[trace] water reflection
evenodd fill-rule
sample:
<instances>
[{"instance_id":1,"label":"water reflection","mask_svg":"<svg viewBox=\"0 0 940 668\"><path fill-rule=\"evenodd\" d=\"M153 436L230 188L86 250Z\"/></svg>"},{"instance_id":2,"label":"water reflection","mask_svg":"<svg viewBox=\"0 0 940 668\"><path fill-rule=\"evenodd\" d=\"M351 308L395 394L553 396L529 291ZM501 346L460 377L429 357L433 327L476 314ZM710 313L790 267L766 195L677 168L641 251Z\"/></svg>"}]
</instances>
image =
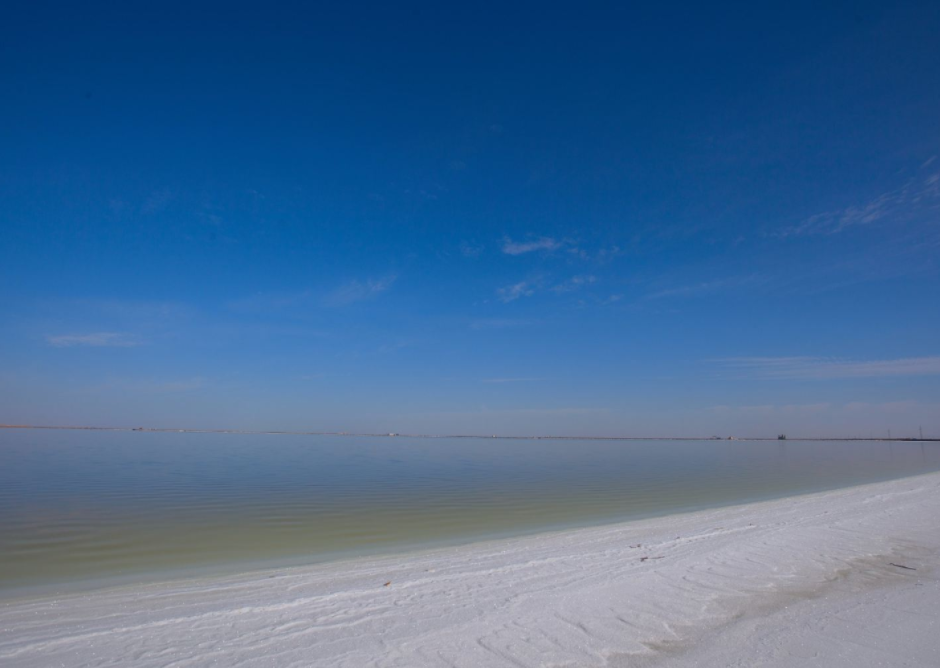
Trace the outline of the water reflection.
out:
<instances>
[{"instance_id":1,"label":"water reflection","mask_svg":"<svg viewBox=\"0 0 940 668\"><path fill-rule=\"evenodd\" d=\"M204 568L215 570L278 563L307 563L349 554L379 552L613 521L815 491L940 470L940 447L918 443L748 441L622 441L378 439L326 437L86 432L8 431L0 433L0 589L103 578L136 578Z\"/></svg>"}]
</instances>

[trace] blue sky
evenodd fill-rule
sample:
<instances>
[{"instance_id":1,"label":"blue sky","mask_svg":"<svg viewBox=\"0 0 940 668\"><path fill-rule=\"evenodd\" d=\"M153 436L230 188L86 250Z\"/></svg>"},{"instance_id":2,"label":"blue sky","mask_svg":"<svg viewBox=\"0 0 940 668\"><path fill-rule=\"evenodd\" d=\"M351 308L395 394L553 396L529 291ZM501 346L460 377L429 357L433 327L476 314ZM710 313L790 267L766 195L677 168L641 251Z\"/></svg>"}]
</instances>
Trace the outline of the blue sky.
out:
<instances>
[{"instance_id":1,"label":"blue sky","mask_svg":"<svg viewBox=\"0 0 940 668\"><path fill-rule=\"evenodd\" d=\"M297 429L566 434L886 434L940 433L940 6L935 3L797 3L654 7L616 3L423 3L31 4L9 9L0 31L0 341L0 422Z\"/></svg>"}]
</instances>

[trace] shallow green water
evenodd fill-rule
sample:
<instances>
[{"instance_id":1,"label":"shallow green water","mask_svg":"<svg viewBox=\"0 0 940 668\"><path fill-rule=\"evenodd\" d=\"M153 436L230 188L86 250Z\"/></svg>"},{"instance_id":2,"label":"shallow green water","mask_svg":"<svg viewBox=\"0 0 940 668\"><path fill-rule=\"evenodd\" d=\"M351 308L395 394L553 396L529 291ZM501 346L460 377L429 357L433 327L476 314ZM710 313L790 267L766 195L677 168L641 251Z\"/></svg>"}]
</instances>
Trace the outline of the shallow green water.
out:
<instances>
[{"instance_id":1,"label":"shallow green water","mask_svg":"<svg viewBox=\"0 0 940 668\"><path fill-rule=\"evenodd\" d=\"M841 487L940 470L940 444L870 442L616 441L374 438L26 430L0 432L0 596L208 572L224 572L270 565L309 563L350 555L388 552L658 515Z\"/></svg>"}]
</instances>

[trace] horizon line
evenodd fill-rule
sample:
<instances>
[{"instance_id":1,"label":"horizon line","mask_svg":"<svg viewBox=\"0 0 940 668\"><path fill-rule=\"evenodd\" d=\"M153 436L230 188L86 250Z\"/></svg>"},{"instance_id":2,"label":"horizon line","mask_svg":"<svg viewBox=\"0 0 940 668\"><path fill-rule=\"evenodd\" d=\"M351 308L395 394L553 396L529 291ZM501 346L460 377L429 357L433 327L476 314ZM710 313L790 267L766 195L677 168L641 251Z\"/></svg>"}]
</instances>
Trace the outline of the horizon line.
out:
<instances>
[{"instance_id":1,"label":"horizon line","mask_svg":"<svg viewBox=\"0 0 940 668\"><path fill-rule=\"evenodd\" d=\"M433 434L390 432L359 432L337 431L211 429L192 428L144 427L77 425L54 425L0 424L0 429L88 430L93 431L119 431L165 433L209 433L226 434L332 436L380 438L416 438L439 439L456 438L479 439L546 440L615 440L628 441L651 440L674 441L879 441L938 442L940 437L853 437L849 436L841 437L804 436L790 437L783 434L776 436L626 436L538 435L462 434Z\"/></svg>"}]
</instances>

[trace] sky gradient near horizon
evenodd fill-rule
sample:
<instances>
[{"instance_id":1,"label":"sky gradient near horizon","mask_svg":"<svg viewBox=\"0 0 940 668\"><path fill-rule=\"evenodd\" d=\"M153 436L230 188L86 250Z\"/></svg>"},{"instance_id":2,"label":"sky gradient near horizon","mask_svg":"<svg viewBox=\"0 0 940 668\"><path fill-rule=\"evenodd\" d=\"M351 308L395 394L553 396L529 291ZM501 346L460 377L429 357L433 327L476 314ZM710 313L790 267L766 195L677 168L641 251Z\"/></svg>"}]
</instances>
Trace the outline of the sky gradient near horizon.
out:
<instances>
[{"instance_id":1,"label":"sky gradient near horizon","mask_svg":"<svg viewBox=\"0 0 940 668\"><path fill-rule=\"evenodd\" d=\"M0 32L0 423L466 433L624 435L917 435L940 435L940 4L927 2L634 5L623 3L224 3L36 3L8 9Z\"/></svg>"}]
</instances>

